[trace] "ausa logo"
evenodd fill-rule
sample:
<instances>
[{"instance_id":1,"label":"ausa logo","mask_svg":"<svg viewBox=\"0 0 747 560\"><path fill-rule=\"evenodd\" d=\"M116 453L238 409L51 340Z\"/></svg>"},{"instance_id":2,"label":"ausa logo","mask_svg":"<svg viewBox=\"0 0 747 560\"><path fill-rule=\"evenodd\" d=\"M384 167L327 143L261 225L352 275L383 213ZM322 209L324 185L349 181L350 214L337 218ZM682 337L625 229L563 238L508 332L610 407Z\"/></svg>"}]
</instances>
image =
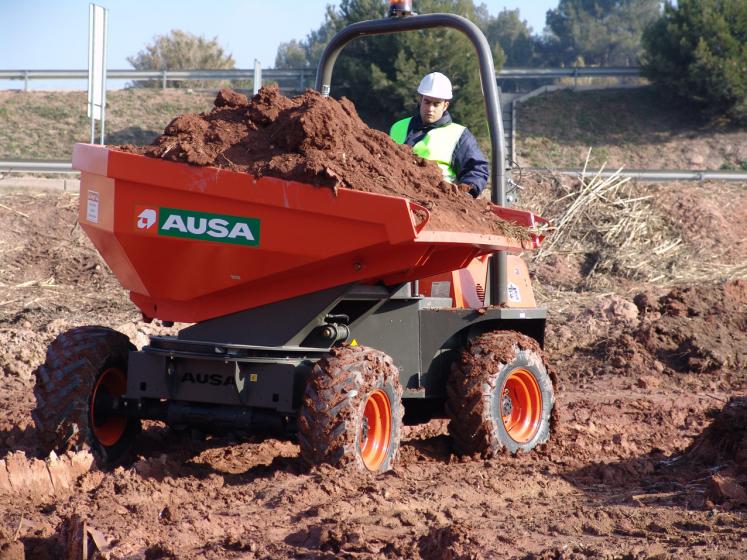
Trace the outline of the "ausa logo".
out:
<instances>
[{"instance_id":1,"label":"ausa logo","mask_svg":"<svg viewBox=\"0 0 747 560\"><path fill-rule=\"evenodd\" d=\"M136 209L137 219L136 224L138 229L156 233L160 236L167 236L253 246L258 246L260 239L260 219L250 218L163 207L157 209L140 207ZM158 228L152 228L156 223Z\"/></svg>"},{"instance_id":2,"label":"ausa logo","mask_svg":"<svg viewBox=\"0 0 747 560\"><path fill-rule=\"evenodd\" d=\"M153 209L148 208L141 211L138 215L137 227L140 229L149 229L156 223L157 219L157 212Z\"/></svg>"},{"instance_id":3,"label":"ausa logo","mask_svg":"<svg viewBox=\"0 0 747 560\"><path fill-rule=\"evenodd\" d=\"M181 383L206 384L214 386L220 386L235 385L234 377L228 376L225 377L219 374L198 373L194 373L187 371L181 377Z\"/></svg>"}]
</instances>

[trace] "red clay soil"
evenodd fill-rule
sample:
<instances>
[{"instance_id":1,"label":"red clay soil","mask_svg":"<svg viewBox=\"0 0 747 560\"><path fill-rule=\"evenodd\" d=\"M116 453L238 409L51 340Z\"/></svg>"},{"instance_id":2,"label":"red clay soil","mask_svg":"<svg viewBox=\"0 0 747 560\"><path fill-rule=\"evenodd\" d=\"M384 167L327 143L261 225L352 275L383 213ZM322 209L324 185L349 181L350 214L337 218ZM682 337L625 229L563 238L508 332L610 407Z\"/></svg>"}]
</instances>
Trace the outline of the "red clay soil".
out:
<instances>
[{"instance_id":1,"label":"red clay soil","mask_svg":"<svg viewBox=\"0 0 747 560\"><path fill-rule=\"evenodd\" d=\"M281 95L276 85L262 88L250 101L245 95L227 89L220 91L210 112L178 115L150 146L123 145L119 149L152 157L204 166L215 166L248 173L258 177L269 176L331 188L346 188L381 194L403 196L427 208L431 214L427 229L505 234L507 226L489 211L487 201L475 199L443 180L437 164L414 155L410 147L395 144L385 133L369 128L359 117L352 102L344 98L339 101L310 90L292 99Z\"/></svg>"},{"instance_id":2,"label":"red clay soil","mask_svg":"<svg viewBox=\"0 0 747 560\"><path fill-rule=\"evenodd\" d=\"M747 397L733 397L715 416L713 422L685 453L682 468L684 470L692 469L693 464L710 468L713 473L711 477L705 494L707 507L713 507L717 504L731 509L747 506Z\"/></svg>"},{"instance_id":3,"label":"red clay soil","mask_svg":"<svg viewBox=\"0 0 747 560\"><path fill-rule=\"evenodd\" d=\"M94 469L88 452L44 455L32 421L34 372L44 358L47 345L61 332L80 325L105 325L123 332L140 348L150 335L175 333L155 323L146 324L76 224L77 195L28 191L0 197L0 559L81 558L83 545L113 560L140 558L218 559L359 558L566 560L588 559L734 559L747 557L745 404L747 381L744 358L747 311L744 280L661 286L625 283L618 292L553 293L551 274L534 287L550 310L544 352L557 377L556 410L558 417L548 443L531 453L486 460L456 455L445 419L403 428L401 450L392 470L384 475L344 474L326 465L309 469L300 458L297 443L239 433L206 434L195 431L179 432L156 422L146 422L131 459L111 471ZM724 197L722 190L702 191L703 198Z\"/></svg>"},{"instance_id":4,"label":"red clay soil","mask_svg":"<svg viewBox=\"0 0 747 560\"><path fill-rule=\"evenodd\" d=\"M736 280L719 285L707 284L674 288L658 299L650 292L641 292L632 299L640 311L640 321L636 329L605 341L600 347L604 356L613 367L631 371L656 371L662 369L673 372L697 372L728 371L737 372L747 370L747 280Z\"/></svg>"}]
</instances>

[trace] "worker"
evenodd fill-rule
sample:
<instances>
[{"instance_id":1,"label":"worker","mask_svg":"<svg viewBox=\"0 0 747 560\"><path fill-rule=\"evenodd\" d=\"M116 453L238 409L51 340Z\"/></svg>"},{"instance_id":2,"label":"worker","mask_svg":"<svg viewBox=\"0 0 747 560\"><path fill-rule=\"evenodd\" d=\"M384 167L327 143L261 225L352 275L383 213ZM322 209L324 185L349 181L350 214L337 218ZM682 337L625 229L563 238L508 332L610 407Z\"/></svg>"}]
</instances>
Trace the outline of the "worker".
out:
<instances>
[{"instance_id":1,"label":"worker","mask_svg":"<svg viewBox=\"0 0 747 560\"><path fill-rule=\"evenodd\" d=\"M390 137L399 144L405 144L412 147L414 153L426 159L435 161L441 169L445 180L457 186L458 189L477 197L485 187L489 176L489 165L473 134L464 126L454 123L448 111L449 103L453 96L451 81L443 74L436 71L425 76L421 81L417 90L420 95L419 112L414 116L403 119L393 124L390 130Z\"/></svg>"}]
</instances>

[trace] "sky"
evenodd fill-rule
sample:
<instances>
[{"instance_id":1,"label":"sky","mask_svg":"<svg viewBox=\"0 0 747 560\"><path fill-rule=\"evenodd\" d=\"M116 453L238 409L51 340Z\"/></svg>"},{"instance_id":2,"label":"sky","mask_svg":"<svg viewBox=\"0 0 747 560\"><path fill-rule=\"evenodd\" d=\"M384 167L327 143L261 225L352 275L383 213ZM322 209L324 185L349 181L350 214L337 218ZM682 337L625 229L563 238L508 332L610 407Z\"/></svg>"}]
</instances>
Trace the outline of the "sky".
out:
<instances>
[{"instance_id":1,"label":"sky","mask_svg":"<svg viewBox=\"0 0 747 560\"><path fill-rule=\"evenodd\" d=\"M109 10L107 66L111 69L129 69L127 57L135 55L157 36L166 34L173 29L179 29L211 39L215 36L225 51L233 55L237 68L253 68L256 58L265 69L273 67L278 46L293 39L302 40L312 30L318 28L324 20L325 5L340 3L335 0L213 0L208 2L195 0L97 0L97 4ZM0 36L0 70L50 69L87 69L89 0L0 0L0 21L2 25ZM546 11L557 6L558 0L504 1L483 1L491 15L496 15L502 10L519 8L521 16L537 34L543 30ZM33 80L29 86L34 89L62 88L60 81L42 82ZM0 89L23 87L21 81L0 81ZM77 88L85 89L84 83Z\"/></svg>"}]
</instances>

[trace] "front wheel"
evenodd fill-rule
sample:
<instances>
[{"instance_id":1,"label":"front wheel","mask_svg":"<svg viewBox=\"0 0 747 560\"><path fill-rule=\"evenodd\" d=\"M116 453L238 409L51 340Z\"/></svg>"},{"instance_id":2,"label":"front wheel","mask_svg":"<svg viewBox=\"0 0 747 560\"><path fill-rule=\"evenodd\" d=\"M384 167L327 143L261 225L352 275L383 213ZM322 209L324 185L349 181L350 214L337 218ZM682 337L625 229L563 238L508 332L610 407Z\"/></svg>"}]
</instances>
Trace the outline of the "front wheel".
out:
<instances>
[{"instance_id":1,"label":"front wheel","mask_svg":"<svg viewBox=\"0 0 747 560\"><path fill-rule=\"evenodd\" d=\"M88 448L92 450L99 464L104 467L115 464L123 458L140 429L140 420L118 415L112 411L112 401L126 392L127 379L126 375L129 352L135 349L126 336L109 328L94 326L74 328L59 335L49 346L45 362L35 372L36 380L34 391L36 406L32 413L40 443L46 452Z\"/></svg>"},{"instance_id":2,"label":"front wheel","mask_svg":"<svg viewBox=\"0 0 747 560\"><path fill-rule=\"evenodd\" d=\"M449 429L458 452L464 454L479 454L493 458L503 450L513 453L531 450L549 439L554 401L553 387L539 344L528 336L512 331L495 331L482 334L471 342L458 361L454 363L447 387L447 412L450 418Z\"/></svg>"},{"instance_id":3,"label":"front wheel","mask_svg":"<svg viewBox=\"0 0 747 560\"><path fill-rule=\"evenodd\" d=\"M403 416L402 391L399 381L399 374L390 357L380 351L360 346L333 348L330 355L316 363L308 380L298 421L298 437L303 459L310 464L328 463L340 467L352 467L358 470L380 473L391 469L399 448Z\"/></svg>"}]
</instances>

